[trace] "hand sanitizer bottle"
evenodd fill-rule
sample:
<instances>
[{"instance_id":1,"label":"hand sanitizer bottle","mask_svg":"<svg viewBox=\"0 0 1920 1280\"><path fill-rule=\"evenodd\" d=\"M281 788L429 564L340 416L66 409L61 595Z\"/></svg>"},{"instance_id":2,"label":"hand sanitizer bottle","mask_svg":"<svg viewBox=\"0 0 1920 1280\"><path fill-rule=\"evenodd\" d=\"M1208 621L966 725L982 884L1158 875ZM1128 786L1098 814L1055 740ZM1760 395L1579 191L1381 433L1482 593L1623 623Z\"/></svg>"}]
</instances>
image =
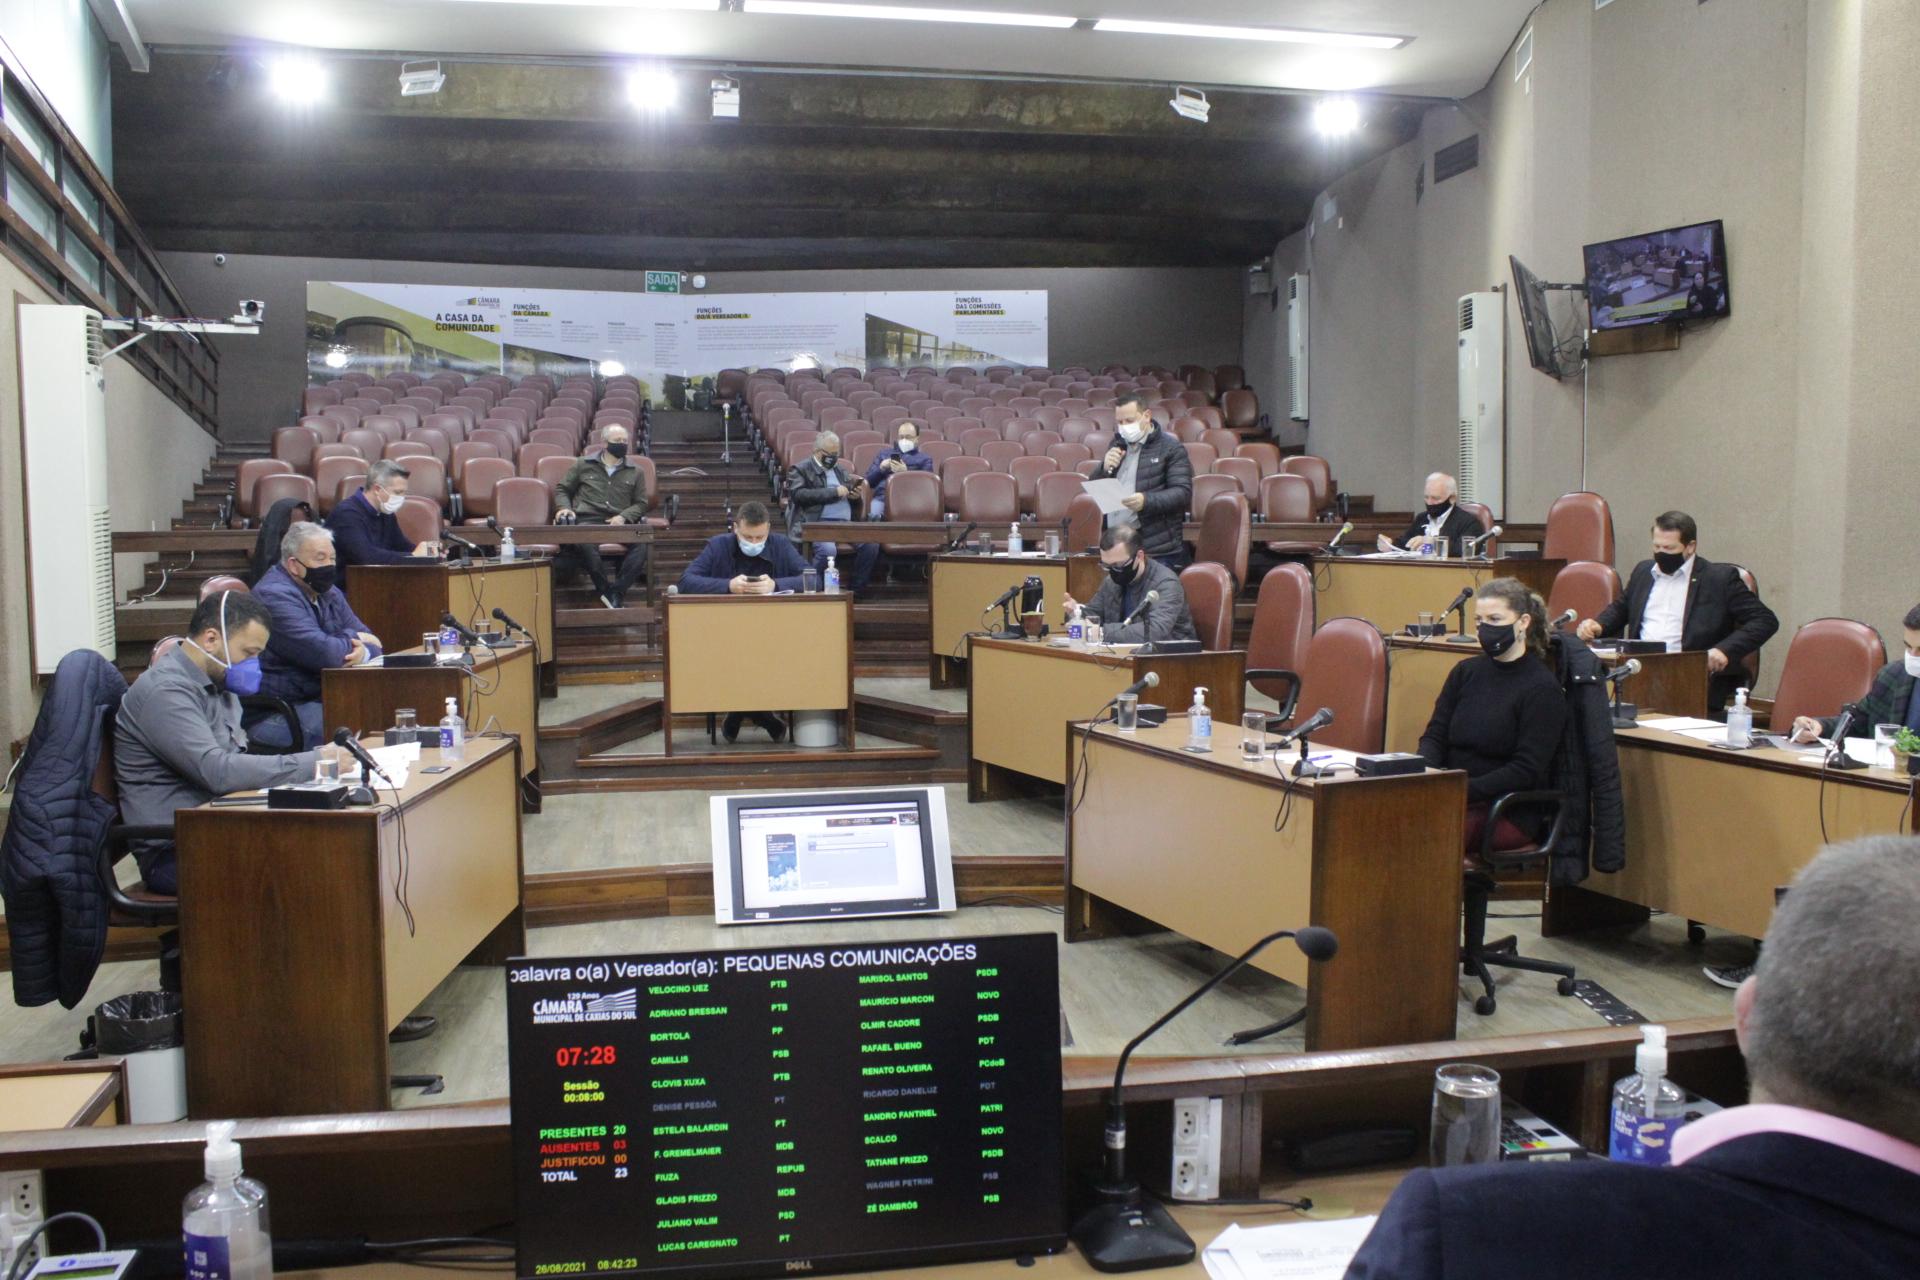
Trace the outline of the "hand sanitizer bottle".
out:
<instances>
[{"instance_id":1,"label":"hand sanitizer bottle","mask_svg":"<svg viewBox=\"0 0 1920 1280\"><path fill-rule=\"evenodd\" d=\"M186 1196L183 1206L183 1247L187 1280L270 1280L273 1275L267 1192L258 1181L241 1176L241 1153L232 1136L236 1124L229 1120L210 1123L203 1161L207 1181Z\"/></svg>"},{"instance_id":2,"label":"hand sanitizer bottle","mask_svg":"<svg viewBox=\"0 0 1920 1280\"><path fill-rule=\"evenodd\" d=\"M840 589L840 576L837 566L837 556L829 556L825 568L822 581L822 588L824 593L838 593Z\"/></svg>"},{"instance_id":3,"label":"hand sanitizer bottle","mask_svg":"<svg viewBox=\"0 0 1920 1280\"><path fill-rule=\"evenodd\" d=\"M1018 523L1014 522L1010 527L1010 532L1008 538L1008 554L1013 555L1020 555L1023 551L1023 541Z\"/></svg>"},{"instance_id":4,"label":"hand sanitizer bottle","mask_svg":"<svg viewBox=\"0 0 1920 1280\"><path fill-rule=\"evenodd\" d=\"M1736 748L1746 748L1752 745L1753 712L1747 701L1749 691L1745 688L1738 688L1735 701L1727 712L1727 745Z\"/></svg>"},{"instance_id":5,"label":"hand sanitizer bottle","mask_svg":"<svg viewBox=\"0 0 1920 1280\"><path fill-rule=\"evenodd\" d=\"M445 701L445 714L440 722L440 748L443 760L460 760L464 758L465 722L458 712L456 697L448 697Z\"/></svg>"},{"instance_id":6,"label":"hand sanitizer bottle","mask_svg":"<svg viewBox=\"0 0 1920 1280\"><path fill-rule=\"evenodd\" d=\"M1070 640L1078 642L1084 639L1085 621L1084 608L1076 604L1068 620L1068 635Z\"/></svg>"},{"instance_id":7,"label":"hand sanitizer bottle","mask_svg":"<svg viewBox=\"0 0 1920 1280\"><path fill-rule=\"evenodd\" d=\"M1185 750L1197 753L1211 752L1212 724L1211 712L1205 700L1206 687L1199 686L1195 688L1194 700L1188 713L1189 735Z\"/></svg>"},{"instance_id":8,"label":"hand sanitizer bottle","mask_svg":"<svg viewBox=\"0 0 1920 1280\"><path fill-rule=\"evenodd\" d=\"M1667 1165L1670 1161L1672 1136L1681 1125L1686 1105L1685 1093L1665 1077L1668 1059L1667 1030L1662 1024L1642 1025L1643 1042L1636 1051L1636 1073L1621 1078L1614 1087L1611 1117L1609 1155L1613 1160L1650 1165Z\"/></svg>"},{"instance_id":9,"label":"hand sanitizer bottle","mask_svg":"<svg viewBox=\"0 0 1920 1280\"><path fill-rule=\"evenodd\" d=\"M517 551L513 538L513 531L511 527L504 528L502 540L499 549L499 558L503 563L515 561Z\"/></svg>"}]
</instances>

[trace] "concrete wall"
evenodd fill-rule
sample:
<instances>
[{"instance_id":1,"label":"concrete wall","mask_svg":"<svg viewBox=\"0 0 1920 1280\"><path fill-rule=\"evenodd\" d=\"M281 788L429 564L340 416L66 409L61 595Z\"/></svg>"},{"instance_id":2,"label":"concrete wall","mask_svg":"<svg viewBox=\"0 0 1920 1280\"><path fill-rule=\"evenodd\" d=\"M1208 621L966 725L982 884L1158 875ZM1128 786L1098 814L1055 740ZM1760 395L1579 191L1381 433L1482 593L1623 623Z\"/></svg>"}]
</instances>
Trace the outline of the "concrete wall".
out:
<instances>
[{"instance_id":1,"label":"concrete wall","mask_svg":"<svg viewBox=\"0 0 1920 1280\"><path fill-rule=\"evenodd\" d=\"M110 46L86 0L0 0L0 36L18 64L15 68L46 97L104 175L112 177L110 86Z\"/></svg>"},{"instance_id":2,"label":"concrete wall","mask_svg":"<svg viewBox=\"0 0 1920 1280\"><path fill-rule=\"evenodd\" d=\"M1052 364L1149 363L1173 366L1188 362L1212 365L1238 362L1242 348L1242 275L1238 269L1091 269L1050 270L778 272L709 273L707 292L821 292L966 288L1045 289L1050 293L1049 353ZM218 267L207 253L164 253L159 256L190 307L207 314L227 314L240 297L265 300L268 320L260 336L221 344L221 435L231 439L263 438L275 427L295 422L305 366L305 286L309 280L409 283L508 284L580 290L642 291L643 272L234 255Z\"/></svg>"},{"instance_id":3,"label":"concrete wall","mask_svg":"<svg viewBox=\"0 0 1920 1280\"><path fill-rule=\"evenodd\" d=\"M1734 314L1685 333L1679 351L1593 360L1588 383L1584 477L1613 507L1623 572L1645 554L1645 531L1654 513L1679 506L1699 518L1702 555L1747 564L1784 626L1765 654L1761 689L1772 688L1794 627L1829 613L1861 618L1897 642L1899 617L1920 595L1920 551L1891 529L1913 502L1902 456L1916 438L1907 356L1881 334L1910 304L1920 273L1905 224L1920 192L1920 144L1910 126L1920 89L1911 71L1920 37L1920 7L1888 0L1779 0L1758 4L1618 0L1597 12L1584 0L1547 0L1531 17L1535 54L1529 73L1516 79L1510 53L1481 93L1427 113L1419 139L1328 188L1339 215L1315 222L1303 256L1296 239L1280 246L1313 273L1313 413L1307 445L1330 459L1340 486L1404 508L1423 474L1455 457L1452 305L1463 292L1510 284L1510 252L1547 280L1579 280L1583 243L1692 221L1725 219ZM1516 303L1508 302L1508 519L1541 520L1553 498L1583 482L1582 388L1530 370ZM1433 150L1479 132L1481 167L1437 186L1430 180ZM1284 358L1284 326L1249 326L1248 367ZM1415 205L1409 175L1422 160L1429 166L1425 196Z\"/></svg>"}]
</instances>

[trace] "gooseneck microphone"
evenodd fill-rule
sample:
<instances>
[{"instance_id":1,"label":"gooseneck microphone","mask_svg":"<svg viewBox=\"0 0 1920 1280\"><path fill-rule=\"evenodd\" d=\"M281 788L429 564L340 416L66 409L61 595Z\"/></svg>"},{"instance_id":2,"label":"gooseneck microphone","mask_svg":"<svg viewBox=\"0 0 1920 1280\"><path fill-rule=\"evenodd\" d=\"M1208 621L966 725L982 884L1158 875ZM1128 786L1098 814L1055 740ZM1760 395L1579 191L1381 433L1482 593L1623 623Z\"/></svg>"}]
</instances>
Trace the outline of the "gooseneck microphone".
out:
<instances>
[{"instance_id":1,"label":"gooseneck microphone","mask_svg":"<svg viewBox=\"0 0 1920 1280\"><path fill-rule=\"evenodd\" d=\"M943 549L944 552L951 552L964 543L978 529L978 523L974 522L967 525L965 529L948 541Z\"/></svg>"},{"instance_id":2,"label":"gooseneck microphone","mask_svg":"<svg viewBox=\"0 0 1920 1280\"><path fill-rule=\"evenodd\" d=\"M1354 528L1353 522L1346 521L1327 545L1327 550L1330 554L1340 545L1345 536L1352 532Z\"/></svg>"},{"instance_id":3,"label":"gooseneck microphone","mask_svg":"<svg viewBox=\"0 0 1920 1280\"><path fill-rule=\"evenodd\" d=\"M1112 1091L1109 1096L1102 1169L1093 1189L1101 1201L1077 1219L1068 1233L1092 1266L1100 1271L1130 1271L1191 1262L1195 1251L1193 1241L1160 1203L1144 1195L1138 1182L1127 1174L1124 1076L1131 1054L1143 1043L1274 942L1289 936L1310 960L1325 961L1338 951L1337 937L1324 927L1306 926L1296 930L1280 930L1259 939L1126 1044L1117 1061Z\"/></svg>"},{"instance_id":4,"label":"gooseneck microphone","mask_svg":"<svg viewBox=\"0 0 1920 1280\"><path fill-rule=\"evenodd\" d=\"M442 531L441 540L462 548L471 556L484 555L484 550L472 542L450 531Z\"/></svg>"},{"instance_id":5,"label":"gooseneck microphone","mask_svg":"<svg viewBox=\"0 0 1920 1280\"><path fill-rule=\"evenodd\" d=\"M478 634L460 623L451 612L444 612L441 621L443 627L454 630L461 638L465 645L471 646L483 643Z\"/></svg>"},{"instance_id":6,"label":"gooseneck microphone","mask_svg":"<svg viewBox=\"0 0 1920 1280\"><path fill-rule=\"evenodd\" d=\"M1158 590L1149 590L1136 607L1122 622L1122 626L1130 625L1145 611L1160 598Z\"/></svg>"},{"instance_id":7,"label":"gooseneck microphone","mask_svg":"<svg viewBox=\"0 0 1920 1280\"><path fill-rule=\"evenodd\" d=\"M1638 674L1643 668L1641 662L1636 658L1630 660L1608 672L1605 678L1608 683L1615 684Z\"/></svg>"},{"instance_id":8,"label":"gooseneck microphone","mask_svg":"<svg viewBox=\"0 0 1920 1280\"><path fill-rule=\"evenodd\" d=\"M987 607L989 611L1004 606L1023 590L1024 580L1016 582L1008 588Z\"/></svg>"},{"instance_id":9,"label":"gooseneck microphone","mask_svg":"<svg viewBox=\"0 0 1920 1280\"><path fill-rule=\"evenodd\" d=\"M333 744L345 750L361 764L370 776L378 776L392 785L392 780L369 753L362 747L351 729L343 726L337 729L332 740Z\"/></svg>"},{"instance_id":10,"label":"gooseneck microphone","mask_svg":"<svg viewBox=\"0 0 1920 1280\"><path fill-rule=\"evenodd\" d=\"M530 640L534 639L533 633L513 619L502 608L496 607L491 611L491 617L500 622L511 631L517 632L525 636Z\"/></svg>"},{"instance_id":11,"label":"gooseneck microphone","mask_svg":"<svg viewBox=\"0 0 1920 1280\"><path fill-rule=\"evenodd\" d=\"M1335 716L1331 707L1322 707L1306 721L1283 734L1276 745L1283 747L1308 738L1311 734L1333 722Z\"/></svg>"},{"instance_id":12,"label":"gooseneck microphone","mask_svg":"<svg viewBox=\"0 0 1920 1280\"><path fill-rule=\"evenodd\" d=\"M1549 623L1550 629L1557 630L1572 624L1578 619L1578 613L1576 609L1570 608Z\"/></svg>"},{"instance_id":13,"label":"gooseneck microphone","mask_svg":"<svg viewBox=\"0 0 1920 1280\"><path fill-rule=\"evenodd\" d=\"M1149 688L1156 687L1161 680L1157 671L1149 671L1139 679L1127 686L1115 700L1120 697L1137 696Z\"/></svg>"},{"instance_id":14,"label":"gooseneck microphone","mask_svg":"<svg viewBox=\"0 0 1920 1280\"><path fill-rule=\"evenodd\" d=\"M1862 709L1857 703L1846 703L1840 708L1831 737L1833 748L1823 762L1824 767L1840 770L1867 768L1866 764L1848 757L1845 748L1845 741L1854 727L1865 724L1866 718Z\"/></svg>"}]
</instances>

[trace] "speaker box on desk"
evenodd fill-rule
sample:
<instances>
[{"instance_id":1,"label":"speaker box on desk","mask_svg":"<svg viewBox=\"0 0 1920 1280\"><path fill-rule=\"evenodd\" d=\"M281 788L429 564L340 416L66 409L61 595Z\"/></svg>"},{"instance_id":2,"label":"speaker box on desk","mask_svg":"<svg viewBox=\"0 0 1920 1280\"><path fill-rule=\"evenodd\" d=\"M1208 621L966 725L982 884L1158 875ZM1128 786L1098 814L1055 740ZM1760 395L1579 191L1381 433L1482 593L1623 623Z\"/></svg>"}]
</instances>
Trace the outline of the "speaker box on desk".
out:
<instances>
[{"instance_id":1,"label":"speaker box on desk","mask_svg":"<svg viewBox=\"0 0 1920 1280\"><path fill-rule=\"evenodd\" d=\"M1412 753L1392 752L1394 753L1363 754L1355 757L1355 771L1358 776L1365 777L1394 776L1421 773L1427 767L1423 756Z\"/></svg>"},{"instance_id":2,"label":"speaker box on desk","mask_svg":"<svg viewBox=\"0 0 1920 1280\"><path fill-rule=\"evenodd\" d=\"M346 808L350 787L337 785L282 786L270 788L267 793L267 808L272 809L313 810L333 810Z\"/></svg>"},{"instance_id":3,"label":"speaker box on desk","mask_svg":"<svg viewBox=\"0 0 1920 1280\"><path fill-rule=\"evenodd\" d=\"M1167 711L1165 707L1157 704L1140 703L1137 708L1138 716L1138 726L1143 727L1159 727L1165 724L1167 717Z\"/></svg>"},{"instance_id":4,"label":"speaker box on desk","mask_svg":"<svg viewBox=\"0 0 1920 1280\"><path fill-rule=\"evenodd\" d=\"M424 653L396 653L383 655L382 666L389 668L424 668L438 665L438 659L436 655Z\"/></svg>"}]
</instances>

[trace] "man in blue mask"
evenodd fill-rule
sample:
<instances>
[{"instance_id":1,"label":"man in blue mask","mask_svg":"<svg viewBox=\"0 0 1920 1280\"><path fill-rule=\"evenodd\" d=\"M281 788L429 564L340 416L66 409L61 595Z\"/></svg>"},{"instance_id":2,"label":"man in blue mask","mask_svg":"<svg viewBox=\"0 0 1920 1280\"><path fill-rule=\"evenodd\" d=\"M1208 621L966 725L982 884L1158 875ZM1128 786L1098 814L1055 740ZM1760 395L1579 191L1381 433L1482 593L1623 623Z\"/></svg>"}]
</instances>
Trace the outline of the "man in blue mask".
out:
<instances>
[{"instance_id":1,"label":"man in blue mask","mask_svg":"<svg viewBox=\"0 0 1920 1280\"><path fill-rule=\"evenodd\" d=\"M122 817L130 825L171 825L175 810L194 807L220 795L304 781L312 777L317 751L280 755L248 755L248 738L241 726L240 696L259 690L259 655L267 648L272 622L266 607L245 592L217 592L200 602L189 624L186 638L162 653L123 698L116 719L114 763ZM154 842L133 849L149 889L160 894L177 891L172 843Z\"/></svg>"}]
</instances>

